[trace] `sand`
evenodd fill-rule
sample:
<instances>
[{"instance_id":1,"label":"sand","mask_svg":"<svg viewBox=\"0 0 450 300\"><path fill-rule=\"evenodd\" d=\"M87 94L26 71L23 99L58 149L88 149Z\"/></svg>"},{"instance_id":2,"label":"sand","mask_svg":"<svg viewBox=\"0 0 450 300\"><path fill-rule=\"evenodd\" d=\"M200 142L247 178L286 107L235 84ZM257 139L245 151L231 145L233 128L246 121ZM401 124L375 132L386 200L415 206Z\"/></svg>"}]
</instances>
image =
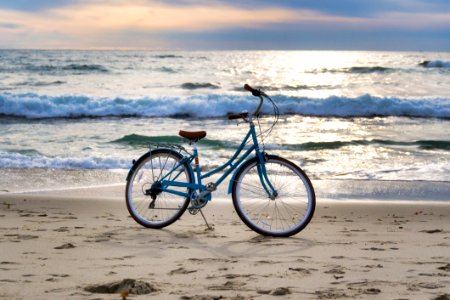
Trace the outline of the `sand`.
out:
<instances>
[{"instance_id":1,"label":"sand","mask_svg":"<svg viewBox=\"0 0 450 300\"><path fill-rule=\"evenodd\" d=\"M130 294L127 299L281 299L434 299L450 293L450 204L435 202L413 202L327 201L319 198L315 217L305 230L292 238L265 238L251 231L240 221L229 199L214 199L203 211L214 229L208 231L200 215L192 216L188 212L176 223L161 230L146 229L134 222L128 215L121 192L106 188L67 190L26 194L3 193L0 197L0 299L122 299L118 285L111 284L126 279L138 280L122 282L136 293L149 292L143 295ZM108 295L91 291L114 292ZM92 287L99 284L109 284L103 287Z\"/></svg>"}]
</instances>

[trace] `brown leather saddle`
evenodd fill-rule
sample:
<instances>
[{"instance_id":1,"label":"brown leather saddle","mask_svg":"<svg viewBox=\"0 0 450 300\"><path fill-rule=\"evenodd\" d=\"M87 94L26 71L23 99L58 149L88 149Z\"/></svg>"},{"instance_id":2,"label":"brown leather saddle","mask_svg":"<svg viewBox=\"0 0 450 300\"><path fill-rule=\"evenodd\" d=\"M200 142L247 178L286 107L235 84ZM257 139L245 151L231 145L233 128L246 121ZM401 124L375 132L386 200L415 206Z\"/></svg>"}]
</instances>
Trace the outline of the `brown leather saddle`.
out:
<instances>
[{"instance_id":1,"label":"brown leather saddle","mask_svg":"<svg viewBox=\"0 0 450 300\"><path fill-rule=\"evenodd\" d=\"M191 141L198 141L203 138L207 135L206 131L186 131L180 130L179 133L180 136L187 139Z\"/></svg>"}]
</instances>

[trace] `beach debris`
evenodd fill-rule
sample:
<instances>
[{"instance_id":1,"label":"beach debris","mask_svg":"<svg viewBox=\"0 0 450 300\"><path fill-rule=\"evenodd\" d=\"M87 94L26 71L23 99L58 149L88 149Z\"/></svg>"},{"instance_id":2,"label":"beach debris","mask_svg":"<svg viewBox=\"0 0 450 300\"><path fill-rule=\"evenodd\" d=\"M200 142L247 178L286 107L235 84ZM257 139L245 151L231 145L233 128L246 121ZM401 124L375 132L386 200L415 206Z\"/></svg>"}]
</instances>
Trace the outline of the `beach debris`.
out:
<instances>
[{"instance_id":1,"label":"beach debris","mask_svg":"<svg viewBox=\"0 0 450 300\"><path fill-rule=\"evenodd\" d=\"M71 249L76 247L71 243L67 243L65 244L64 244L60 246L54 247L54 249Z\"/></svg>"},{"instance_id":2,"label":"beach debris","mask_svg":"<svg viewBox=\"0 0 450 300\"><path fill-rule=\"evenodd\" d=\"M85 291L93 293L110 294L115 294L120 293L123 298L126 291L127 293L125 297L129 294L141 295L148 294L158 291L158 289L149 283L142 281L134 279L124 279L121 281L116 281L108 283L102 284L95 284L89 285L84 288Z\"/></svg>"}]
</instances>

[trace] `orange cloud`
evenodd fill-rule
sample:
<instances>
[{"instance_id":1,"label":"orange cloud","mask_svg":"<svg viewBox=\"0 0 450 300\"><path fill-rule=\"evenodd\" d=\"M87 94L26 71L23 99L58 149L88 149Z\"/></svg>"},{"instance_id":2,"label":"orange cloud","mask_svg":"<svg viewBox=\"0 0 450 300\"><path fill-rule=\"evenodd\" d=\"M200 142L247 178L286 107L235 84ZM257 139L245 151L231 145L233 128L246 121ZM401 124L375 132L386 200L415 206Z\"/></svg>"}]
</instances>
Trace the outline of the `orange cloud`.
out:
<instances>
[{"instance_id":1,"label":"orange cloud","mask_svg":"<svg viewBox=\"0 0 450 300\"><path fill-rule=\"evenodd\" d=\"M313 11L303 10L292 10L280 8L265 8L249 10L225 5L195 6L177 6L158 3L138 2L129 3L120 2L109 4L87 4L48 10L39 14L11 11L0 11L0 18L4 20L12 20L27 28L40 31L60 30L66 32L81 34L89 33L94 31L128 29L159 31L169 30L186 31L211 30L221 28L246 27L256 27L273 24L307 22L325 22L329 23L336 22L355 22L355 19L328 16Z\"/></svg>"},{"instance_id":2,"label":"orange cloud","mask_svg":"<svg viewBox=\"0 0 450 300\"><path fill-rule=\"evenodd\" d=\"M335 28L407 28L425 26L450 26L450 16L446 14L438 14L434 15L424 14L392 13L368 18L331 16L317 11L281 8L257 8L250 10L239 7L214 3L208 6L192 5L181 6L166 4L159 2L154 3L147 1L117 1L96 1L92 3L86 2L76 5L50 9L38 13L9 10L0 10L0 20L9 26L0 26L0 47L3 40L14 40L14 35L40 36L44 42L47 36L54 36L53 44L58 44L57 38L59 34L59 42L68 47L74 46L81 47L86 46L103 34L109 34L113 32L126 32L137 31L153 33L158 33L166 31L189 32L208 31L227 28L249 28L268 27L279 24L300 25L310 25Z\"/></svg>"}]
</instances>

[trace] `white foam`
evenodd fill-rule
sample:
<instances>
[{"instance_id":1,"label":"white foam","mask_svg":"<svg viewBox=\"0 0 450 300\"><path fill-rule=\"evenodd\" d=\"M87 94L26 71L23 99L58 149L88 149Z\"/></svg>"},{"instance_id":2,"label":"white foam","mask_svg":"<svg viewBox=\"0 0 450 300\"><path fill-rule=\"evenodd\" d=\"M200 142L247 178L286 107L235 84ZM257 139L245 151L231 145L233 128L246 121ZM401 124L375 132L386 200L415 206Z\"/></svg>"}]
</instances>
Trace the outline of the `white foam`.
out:
<instances>
[{"instance_id":1,"label":"white foam","mask_svg":"<svg viewBox=\"0 0 450 300\"><path fill-rule=\"evenodd\" d=\"M23 94L17 94L5 93L0 95L0 114L10 116L32 118L53 118L57 117L68 118L116 116L166 117L181 116L204 117L219 117L231 112L239 112L245 110L252 111L258 102L256 98L248 96L210 94L184 97L146 97L129 99L121 98L99 98L84 96L71 96L67 95L57 96L40 95L31 93ZM416 98L378 97L367 95L353 98L338 96L333 96L326 98L314 98L274 95L273 97L280 109L280 114L294 114L324 116L356 117L381 116L398 116L450 118L450 98ZM271 113L271 108L268 104L264 109L265 113Z\"/></svg>"},{"instance_id":2,"label":"white foam","mask_svg":"<svg viewBox=\"0 0 450 300\"><path fill-rule=\"evenodd\" d=\"M111 158L89 157L49 157L38 154L28 155L10 152L0 152L0 168L22 169L23 168L39 168L62 169L129 169L131 166L131 161L127 160Z\"/></svg>"}]
</instances>

